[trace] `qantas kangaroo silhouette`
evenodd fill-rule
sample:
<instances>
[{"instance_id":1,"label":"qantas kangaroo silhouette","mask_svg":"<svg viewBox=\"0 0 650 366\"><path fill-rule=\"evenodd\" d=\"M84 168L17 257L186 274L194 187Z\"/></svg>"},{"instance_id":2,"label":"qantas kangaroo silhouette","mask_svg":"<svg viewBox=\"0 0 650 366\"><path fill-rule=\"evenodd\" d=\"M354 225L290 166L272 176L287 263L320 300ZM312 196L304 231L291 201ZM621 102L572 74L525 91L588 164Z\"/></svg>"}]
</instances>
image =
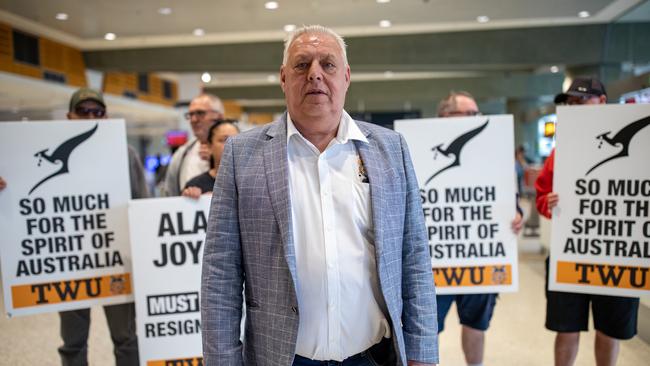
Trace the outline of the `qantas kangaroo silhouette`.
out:
<instances>
[{"instance_id":1,"label":"qantas kangaroo silhouette","mask_svg":"<svg viewBox=\"0 0 650 366\"><path fill-rule=\"evenodd\" d=\"M600 141L598 147L600 149L604 141L605 142L614 147L621 144L622 148L621 151L616 154L609 157L593 166L586 174L587 176L598 167L612 160L629 156L629 146L633 137L641 130L650 124L650 116L649 116L633 122L624 127L612 137L608 136L613 132L608 131L597 136L596 138Z\"/></svg>"},{"instance_id":2,"label":"qantas kangaroo silhouette","mask_svg":"<svg viewBox=\"0 0 650 366\"><path fill-rule=\"evenodd\" d=\"M430 149L434 152L434 160L436 159L438 152L447 157L454 155L454 161L450 164L436 172L424 183L427 184L436 177L436 176L449 169L460 165L460 159L461 151L466 144L468 142L482 131L489 123L489 118L484 124L461 135L451 142L446 149L442 149L442 143Z\"/></svg>"},{"instance_id":3,"label":"qantas kangaroo silhouette","mask_svg":"<svg viewBox=\"0 0 650 366\"><path fill-rule=\"evenodd\" d=\"M93 128L88 131L73 137L65 141L60 145L50 154L47 153L48 149L47 148L34 154L34 156L39 158L38 166L40 166L43 158L44 159L55 165L57 161L61 163L61 168L57 171L41 180L30 190L29 195L38 187L50 179L62 174L68 173L68 161L71 154L75 148L94 134L98 127L97 123Z\"/></svg>"}]
</instances>

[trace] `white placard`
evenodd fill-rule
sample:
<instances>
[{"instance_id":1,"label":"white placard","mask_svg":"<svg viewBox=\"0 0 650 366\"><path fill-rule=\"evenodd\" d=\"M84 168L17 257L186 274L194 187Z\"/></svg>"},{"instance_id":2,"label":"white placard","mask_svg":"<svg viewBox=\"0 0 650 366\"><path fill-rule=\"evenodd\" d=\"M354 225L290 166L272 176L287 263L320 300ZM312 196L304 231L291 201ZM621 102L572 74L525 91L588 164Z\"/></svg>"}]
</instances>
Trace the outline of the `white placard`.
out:
<instances>
[{"instance_id":1,"label":"white placard","mask_svg":"<svg viewBox=\"0 0 650 366\"><path fill-rule=\"evenodd\" d=\"M558 108L557 137L553 189L560 197L558 205L553 211L549 287L553 290L560 291L636 297L650 293L650 105L623 105L575 106Z\"/></svg>"},{"instance_id":2,"label":"white placard","mask_svg":"<svg viewBox=\"0 0 650 366\"><path fill-rule=\"evenodd\" d=\"M136 200L129 202L129 216L130 226L138 229L131 231L136 307L136 320L141 366L171 365L199 365L202 359L200 324L199 299L203 250L210 200L210 195L204 195L198 200L182 197Z\"/></svg>"},{"instance_id":3,"label":"white placard","mask_svg":"<svg viewBox=\"0 0 650 366\"><path fill-rule=\"evenodd\" d=\"M513 127L513 120L511 115L494 115L474 117L424 119L395 121L395 130L403 134L408 143L418 180L432 258L432 268L438 294L448 294L506 292L516 291L518 287L517 254L516 237L509 226L516 214L516 202Z\"/></svg>"},{"instance_id":4,"label":"white placard","mask_svg":"<svg viewBox=\"0 0 650 366\"><path fill-rule=\"evenodd\" d=\"M0 248L5 310L9 316L85 308L99 304L114 304L132 301L130 274L130 254L126 213L130 192L129 174L125 124L123 120L80 120L76 121L0 122L0 174L7 182L7 186L0 194Z\"/></svg>"}]
</instances>

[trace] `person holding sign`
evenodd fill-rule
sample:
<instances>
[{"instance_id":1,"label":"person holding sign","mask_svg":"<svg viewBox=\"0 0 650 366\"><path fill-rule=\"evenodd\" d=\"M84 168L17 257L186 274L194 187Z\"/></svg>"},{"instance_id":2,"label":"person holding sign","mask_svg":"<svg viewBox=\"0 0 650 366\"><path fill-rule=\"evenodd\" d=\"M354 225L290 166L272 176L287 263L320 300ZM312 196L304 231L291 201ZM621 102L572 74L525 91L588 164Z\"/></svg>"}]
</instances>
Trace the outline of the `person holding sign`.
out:
<instances>
[{"instance_id":1,"label":"person holding sign","mask_svg":"<svg viewBox=\"0 0 650 366\"><path fill-rule=\"evenodd\" d=\"M482 365L484 353L485 335L492 317L498 294L494 293L487 294L436 295L439 332L444 329L444 322L453 302L455 301L462 328L461 335L462 348L468 365L473 366ZM438 104L438 117L444 118L449 117L475 116L481 114L476 101L470 93L464 91L452 92ZM517 206L517 213L511 224L511 228L515 234L521 230L523 223L521 209Z\"/></svg>"},{"instance_id":2,"label":"person holding sign","mask_svg":"<svg viewBox=\"0 0 650 366\"><path fill-rule=\"evenodd\" d=\"M173 155L166 173L163 189L163 196L179 196L184 188L187 182L194 177L208 171L210 167L208 162L210 154L207 145L207 133L214 120L224 119L224 107L222 101L216 96L209 94L201 94L192 100L189 107L189 111L185 113L185 117L190 123L195 138L181 146Z\"/></svg>"},{"instance_id":3,"label":"person holding sign","mask_svg":"<svg viewBox=\"0 0 650 366\"><path fill-rule=\"evenodd\" d=\"M590 303L593 311L594 326L596 330L595 351L596 365L616 365L619 349L619 340L631 339L636 334L639 300L638 298L549 291L548 286L549 258L546 262L547 276L546 293L547 301L546 328L557 332L555 343L555 365L573 365L578 351L580 332L588 330L589 310ZM539 214L551 219L553 208L558 205L559 197L553 190L554 158L555 150L552 150L543 167L535 183L537 195L536 204ZM566 104L573 105L606 104L607 97L604 85L598 80L593 78L576 78L566 93Z\"/></svg>"},{"instance_id":4,"label":"person holding sign","mask_svg":"<svg viewBox=\"0 0 650 366\"><path fill-rule=\"evenodd\" d=\"M139 365L137 340L135 328L135 311L134 302L129 303L103 306L114 347L116 366L135 366ZM90 308L60 312L60 331L64 344L58 349L63 365L87 365L87 345L90 323ZM67 116L71 120L94 119L106 119L107 115L105 103L102 94L94 90L86 88L81 88L72 95ZM129 168L132 198L144 198L149 196L144 176L144 170L136 151L129 146Z\"/></svg>"},{"instance_id":5,"label":"person holding sign","mask_svg":"<svg viewBox=\"0 0 650 366\"><path fill-rule=\"evenodd\" d=\"M210 212L203 259L201 301L204 365L316 365L339 364L347 366L375 364L428 365L438 363L438 352L435 292L428 250L428 241L415 173L405 141L399 134L375 125L353 120L343 108L350 80L344 40L331 29L315 25L300 27L288 37L280 70L280 79L288 110L275 122L243 133L227 141L217 176ZM246 320L243 344L240 340L240 321L242 317L242 289L246 300Z\"/></svg>"},{"instance_id":6,"label":"person holding sign","mask_svg":"<svg viewBox=\"0 0 650 366\"><path fill-rule=\"evenodd\" d=\"M114 347L116 366L139 366L138 349L135 325L135 307L133 302L129 303L103 306ZM64 344L58 350L63 365L87 365L87 342L89 334L90 320L90 308L60 312L60 333ZM103 119L108 118L103 95L98 91L87 88L81 88L74 93L70 100L67 116L68 120ZM149 195L144 176L144 169L137 153L130 145L128 149L129 171L132 198L145 198ZM0 176L0 191L5 188L6 182Z\"/></svg>"},{"instance_id":7,"label":"person holding sign","mask_svg":"<svg viewBox=\"0 0 650 366\"><path fill-rule=\"evenodd\" d=\"M213 190L215 180L223 152L225 142L231 137L239 134L239 129L234 121L222 120L218 120L213 123L208 132L207 143L211 153L210 160L210 170L191 179L185 186L182 195L193 198L198 199L201 194L211 194Z\"/></svg>"}]
</instances>

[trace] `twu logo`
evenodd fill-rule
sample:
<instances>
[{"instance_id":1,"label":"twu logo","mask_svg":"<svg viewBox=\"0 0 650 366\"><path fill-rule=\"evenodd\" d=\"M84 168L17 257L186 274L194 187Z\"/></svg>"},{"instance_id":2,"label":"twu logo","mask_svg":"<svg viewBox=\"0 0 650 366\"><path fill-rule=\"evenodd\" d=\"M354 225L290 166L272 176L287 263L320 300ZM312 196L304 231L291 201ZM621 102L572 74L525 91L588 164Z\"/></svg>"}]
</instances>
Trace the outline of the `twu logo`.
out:
<instances>
[{"instance_id":1,"label":"twu logo","mask_svg":"<svg viewBox=\"0 0 650 366\"><path fill-rule=\"evenodd\" d=\"M604 142L613 147L617 147L621 146L622 148L619 152L601 161L588 170L585 175L589 175L594 170L600 166L610 161L620 158L629 156L629 148L632 138L641 130L650 124L650 116L649 116L633 122L624 127L612 137L608 136L613 132L608 131L601 134L596 137L599 142L598 148L600 149Z\"/></svg>"},{"instance_id":2,"label":"twu logo","mask_svg":"<svg viewBox=\"0 0 650 366\"><path fill-rule=\"evenodd\" d=\"M59 145L52 153L48 153L48 148L40 151L34 154L35 157L39 158L38 162L38 166L40 166L43 158L53 164L61 164L61 168L55 172L47 176L41 180L30 190L29 194L30 194L45 182L59 175L69 173L68 162L71 154L80 144L91 137L96 132L98 125L96 124L93 128L88 131L68 139Z\"/></svg>"},{"instance_id":3,"label":"twu logo","mask_svg":"<svg viewBox=\"0 0 650 366\"><path fill-rule=\"evenodd\" d=\"M489 118L483 125L468 131L455 138L447 147L443 149L443 144L439 144L431 149L434 153L434 160L436 159L439 153L446 157L453 157L454 160L448 165L438 170L426 181L425 186L437 176L447 170L461 165L461 151L468 142L480 133L486 128L489 122Z\"/></svg>"}]
</instances>

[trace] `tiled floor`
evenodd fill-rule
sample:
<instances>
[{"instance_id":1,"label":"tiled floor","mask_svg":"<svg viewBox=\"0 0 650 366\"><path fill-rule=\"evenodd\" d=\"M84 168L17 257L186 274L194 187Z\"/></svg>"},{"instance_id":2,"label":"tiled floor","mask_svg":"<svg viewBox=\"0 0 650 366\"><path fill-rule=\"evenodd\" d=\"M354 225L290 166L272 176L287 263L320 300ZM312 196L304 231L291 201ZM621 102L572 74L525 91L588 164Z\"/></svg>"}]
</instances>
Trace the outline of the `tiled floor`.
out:
<instances>
[{"instance_id":1,"label":"tiled floor","mask_svg":"<svg viewBox=\"0 0 650 366\"><path fill-rule=\"evenodd\" d=\"M491 327L487 335L485 361L485 365L551 365L553 361L552 354L554 334L544 329L543 323L545 308L543 272L543 256L522 255L520 259L520 288L517 293L501 295L498 301ZM60 343L58 335L58 317L55 313L9 319L5 317L0 318L0 365L58 365L59 361L56 349ZM92 310L91 338L89 344L90 364L94 366L112 365L113 361L110 338L101 306ZM453 307L446 321L446 329L440 336L441 365L465 365L460 345L460 328ZM619 361L620 366L648 365L650 358L650 345L637 337L622 343ZM582 334L581 343L576 366L594 365L593 351L594 331Z\"/></svg>"}]
</instances>

